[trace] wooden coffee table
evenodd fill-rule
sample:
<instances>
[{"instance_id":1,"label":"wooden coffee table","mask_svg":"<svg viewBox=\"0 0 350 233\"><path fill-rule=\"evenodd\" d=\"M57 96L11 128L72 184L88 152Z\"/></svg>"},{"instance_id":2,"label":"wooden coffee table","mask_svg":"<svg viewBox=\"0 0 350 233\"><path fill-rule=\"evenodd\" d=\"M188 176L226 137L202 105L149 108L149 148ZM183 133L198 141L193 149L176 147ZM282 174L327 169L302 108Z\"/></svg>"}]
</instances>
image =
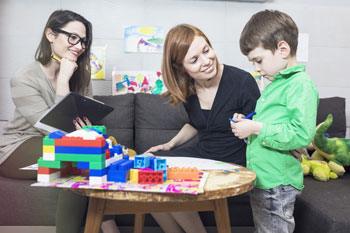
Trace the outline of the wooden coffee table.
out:
<instances>
[{"instance_id":1,"label":"wooden coffee table","mask_svg":"<svg viewBox=\"0 0 350 233\"><path fill-rule=\"evenodd\" d=\"M184 194L174 194L126 191L105 190L85 189L69 189L78 194L89 196L89 204L84 233L98 233L104 215L135 214L134 233L141 233L143 230L145 213L158 212L195 211L214 211L218 233L230 233L231 229L227 203L227 197L239 195L253 189L256 176L254 172L244 167L238 166L238 172L209 171L209 175L204 188L204 193L198 195Z\"/></svg>"}]
</instances>

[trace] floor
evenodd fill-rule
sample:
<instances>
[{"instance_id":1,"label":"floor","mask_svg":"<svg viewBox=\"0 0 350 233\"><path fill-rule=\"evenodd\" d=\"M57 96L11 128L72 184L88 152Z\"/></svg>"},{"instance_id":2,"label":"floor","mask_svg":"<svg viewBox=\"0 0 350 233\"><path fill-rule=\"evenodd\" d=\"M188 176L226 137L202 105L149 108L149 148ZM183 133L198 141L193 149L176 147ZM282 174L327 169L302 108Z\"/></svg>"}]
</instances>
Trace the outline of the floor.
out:
<instances>
[{"instance_id":1,"label":"floor","mask_svg":"<svg viewBox=\"0 0 350 233\"><path fill-rule=\"evenodd\" d=\"M55 227L51 226L0 226L0 233L55 233ZM254 228L252 227L234 227L231 229L233 233L252 233L254 232ZM158 227L145 227L144 232L145 233L165 233ZM133 232L133 228L131 227L120 227L120 229L121 233L131 233ZM214 227L208 227L207 229L207 233L217 233L216 228Z\"/></svg>"}]
</instances>

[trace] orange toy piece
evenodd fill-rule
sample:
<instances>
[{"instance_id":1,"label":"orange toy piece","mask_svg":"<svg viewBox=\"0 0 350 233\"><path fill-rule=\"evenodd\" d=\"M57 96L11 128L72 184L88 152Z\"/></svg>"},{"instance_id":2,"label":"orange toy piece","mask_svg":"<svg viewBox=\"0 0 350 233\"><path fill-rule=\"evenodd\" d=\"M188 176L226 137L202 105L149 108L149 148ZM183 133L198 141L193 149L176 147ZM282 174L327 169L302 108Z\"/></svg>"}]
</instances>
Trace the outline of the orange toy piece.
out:
<instances>
[{"instance_id":1,"label":"orange toy piece","mask_svg":"<svg viewBox=\"0 0 350 233\"><path fill-rule=\"evenodd\" d=\"M177 167L173 167L171 168L167 168L167 180L198 180L199 178L199 172L197 167L192 167L194 168L188 167L180 167L182 168Z\"/></svg>"}]
</instances>

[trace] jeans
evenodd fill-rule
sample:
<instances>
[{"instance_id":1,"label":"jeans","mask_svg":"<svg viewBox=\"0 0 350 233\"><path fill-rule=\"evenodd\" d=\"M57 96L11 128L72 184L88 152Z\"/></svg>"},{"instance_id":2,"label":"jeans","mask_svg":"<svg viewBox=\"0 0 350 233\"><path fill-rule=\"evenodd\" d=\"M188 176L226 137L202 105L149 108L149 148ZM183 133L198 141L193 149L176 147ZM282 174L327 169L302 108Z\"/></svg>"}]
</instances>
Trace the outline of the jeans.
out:
<instances>
[{"instance_id":1,"label":"jeans","mask_svg":"<svg viewBox=\"0 0 350 233\"><path fill-rule=\"evenodd\" d=\"M295 228L295 224L293 215L294 209L294 204L297 197L301 195L301 191L297 189L290 185L281 185L271 189L258 189L256 188L251 191L250 198L251 205L253 213L253 218L255 226L255 233L292 233Z\"/></svg>"}]
</instances>

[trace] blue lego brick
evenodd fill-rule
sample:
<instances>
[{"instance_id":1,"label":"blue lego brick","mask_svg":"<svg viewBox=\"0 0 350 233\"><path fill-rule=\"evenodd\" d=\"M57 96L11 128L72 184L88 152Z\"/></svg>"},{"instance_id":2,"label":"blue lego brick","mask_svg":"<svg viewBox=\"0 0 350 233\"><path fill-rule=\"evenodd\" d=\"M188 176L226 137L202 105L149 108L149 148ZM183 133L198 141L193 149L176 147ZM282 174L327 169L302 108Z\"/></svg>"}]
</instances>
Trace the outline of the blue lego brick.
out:
<instances>
[{"instance_id":1,"label":"blue lego brick","mask_svg":"<svg viewBox=\"0 0 350 233\"><path fill-rule=\"evenodd\" d=\"M110 170L131 170L129 169L133 168L133 161L131 160L126 160L122 159L120 160L119 160L115 162L110 165Z\"/></svg>"},{"instance_id":2,"label":"blue lego brick","mask_svg":"<svg viewBox=\"0 0 350 233\"><path fill-rule=\"evenodd\" d=\"M89 175L92 176L102 176L107 175L107 168L105 168L100 170L90 169L89 171Z\"/></svg>"},{"instance_id":3,"label":"blue lego brick","mask_svg":"<svg viewBox=\"0 0 350 233\"><path fill-rule=\"evenodd\" d=\"M156 158L156 165L154 170L158 171L162 171L166 170L167 166L166 161L166 159L160 158Z\"/></svg>"},{"instance_id":4,"label":"blue lego brick","mask_svg":"<svg viewBox=\"0 0 350 233\"><path fill-rule=\"evenodd\" d=\"M156 162L155 161L156 159L157 158L152 156L150 159L150 168L153 170L155 170L156 166L155 168Z\"/></svg>"},{"instance_id":5,"label":"blue lego brick","mask_svg":"<svg viewBox=\"0 0 350 233\"><path fill-rule=\"evenodd\" d=\"M103 147L74 147L60 146L56 146L55 149L55 153L72 154L104 154L106 149L108 148L107 145Z\"/></svg>"},{"instance_id":6,"label":"blue lego brick","mask_svg":"<svg viewBox=\"0 0 350 233\"><path fill-rule=\"evenodd\" d=\"M56 132L51 132L53 133L49 134L49 138L52 139L59 139L66 135L66 134L61 131L54 131Z\"/></svg>"},{"instance_id":7,"label":"blue lego brick","mask_svg":"<svg viewBox=\"0 0 350 233\"><path fill-rule=\"evenodd\" d=\"M166 182L167 180L167 169L161 171L163 171L163 182Z\"/></svg>"},{"instance_id":8,"label":"blue lego brick","mask_svg":"<svg viewBox=\"0 0 350 233\"><path fill-rule=\"evenodd\" d=\"M144 155L138 155L134 157L134 167L137 168L146 168L150 166L150 157L152 156Z\"/></svg>"},{"instance_id":9,"label":"blue lego brick","mask_svg":"<svg viewBox=\"0 0 350 233\"><path fill-rule=\"evenodd\" d=\"M115 151L116 154L122 154L123 150L122 152L122 146L120 145L113 145L113 147Z\"/></svg>"},{"instance_id":10,"label":"blue lego brick","mask_svg":"<svg viewBox=\"0 0 350 233\"><path fill-rule=\"evenodd\" d=\"M123 159L125 160L129 160L129 155L123 155Z\"/></svg>"},{"instance_id":11,"label":"blue lego brick","mask_svg":"<svg viewBox=\"0 0 350 233\"><path fill-rule=\"evenodd\" d=\"M115 152L114 148L107 149L110 151L110 157L114 157L115 156Z\"/></svg>"},{"instance_id":12,"label":"blue lego brick","mask_svg":"<svg viewBox=\"0 0 350 233\"><path fill-rule=\"evenodd\" d=\"M129 175L129 171L123 170L125 171L109 170L108 173L107 177L107 181L122 182L127 182Z\"/></svg>"},{"instance_id":13,"label":"blue lego brick","mask_svg":"<svg viewBox=\"0 0 350 233\"><path fill-rule=\"evenodd\" d=\"M89 162L77 162L77 167L80 169L89 169Z\"/></svg>"}]
</instances>

